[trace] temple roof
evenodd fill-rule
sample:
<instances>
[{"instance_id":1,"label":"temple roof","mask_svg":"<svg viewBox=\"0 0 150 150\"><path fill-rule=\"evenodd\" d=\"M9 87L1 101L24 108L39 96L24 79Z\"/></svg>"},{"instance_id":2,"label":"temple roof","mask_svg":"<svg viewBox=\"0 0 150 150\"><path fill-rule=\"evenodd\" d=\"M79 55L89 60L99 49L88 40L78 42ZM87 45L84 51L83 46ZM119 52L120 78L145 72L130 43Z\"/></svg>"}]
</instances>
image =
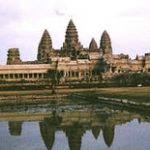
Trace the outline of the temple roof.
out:
<instances>
[{"instance_id":1,"label":"temple roof","mask_svg":"<svg viewBox=\"0 0 150 150\"><path fill-rule=\"evenodd\" d=\"M98 49L98 48L97 44L94 38L93 37L90 43L89 48L90 50L94 50Z\"/></svg>"},{"instance_id":2,"label":"temple roof","mask_svg":"<svg viewBox=\"0 0 150 150\"><path fill-rule=\"evenodd\" d=\"M47 30L45 29L41 38L38 49L38 53L37 57L38 61L41 61L45 63L47 62L49 58L49 55L52 51L53 53L52 42L51 38Z\"/></svg>"},{"instance_id":3,"label":"temple roof","mask_svg":"<svg viewBox=\"0 0 150 150\"><path fill-rule=\"evenodd\" d=\"M103 34L102 32L101 40L106 41L110 41L110 37L106 30L104 30Z\"/></svg>"},{"instance_id":4,"label":"temple roof","mask_svg":"<svg viewBox=\"0 0 150 150\"><path fill-rule=\"evenodd\" d=\"M17 48L11 48L7 51L10 52L15 52L19 53L19 49Z\"/></svg>"},{"instance_id":5,"label":"temple roof","mask_svg":"<svg viewBox=\"0 0 150 150\"><path fill-rule=\"evenodd\" d=\"M112 54L111 40L109 35L106 30L102 33L100 44L100 49L102 49L104 54Z\"/></svg>"},{"instance_id":6,"label":"temple roof","mask_svg":"<svg viewBox=\"0 0 150 150\"><path fill-rule=\"evenodd\" d=\"M72 19L70 19L68 26L75 26Z\"/></svg>"},{"instance_id":7,"label":"temple roof","mask_svg":"<svg viewBox=\"0 0 150 150\"><path fill-rule=\"evenodd\" d=\"M72 20L72 18L69 22L68 26L67 27L65 39L65 41L68 45L70 43L68 42L73 42L74 40L75 44L78 43L78 34L75 26Z\"/></svg>"},{"instance_id":8,"label":"temple roof","mask_svg":"<svg viewBox=\"0 0 150 150\"><path fill-rule=\"evenodd\" d=\"M52 47L52 42L49 32L48 33L47 29L45 29L42 36L39 46L40 47L41 45L44 49L45 48L51 49Z\"/></svg>"}]
</instances>

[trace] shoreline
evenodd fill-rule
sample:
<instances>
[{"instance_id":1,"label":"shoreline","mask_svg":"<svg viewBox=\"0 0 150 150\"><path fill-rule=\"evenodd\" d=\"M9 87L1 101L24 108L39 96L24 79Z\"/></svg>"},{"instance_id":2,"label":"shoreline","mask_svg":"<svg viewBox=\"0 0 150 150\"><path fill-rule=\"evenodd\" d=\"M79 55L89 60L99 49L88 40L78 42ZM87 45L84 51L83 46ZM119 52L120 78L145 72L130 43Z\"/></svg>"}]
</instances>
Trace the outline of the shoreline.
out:
<instances>
[{"instance_id":1,"label":"shoreline","mask_svg":"<svg viewBox=\"0 0 150 150\"><path fill-rule=\"evenodd\" d=\"M30 105L34 104L35 105L49 103L53 103L57 102L65 104L69 102L71 98L77 98L77 99L82 101L83 100L88 102L92 102L101 103L108 105L117 105L121 107L127 107L138 108L146 109L146 110L150 109L150 98L149 100L150 94L150 87L132 87L128 88L124 87L125 88L99 88L79 89L58 89L56 90L57 94L51 94L51 90L45 89L47 90L43 90L15 91L0 91L0 107L6 106L9 105L9 106L14 105ZM136 99L137 95L139 95L139 99ZM127 95L124 97L125 93ZM146 98L146 99L143 98L147 97Z\"/></svg>"}]
</instances>

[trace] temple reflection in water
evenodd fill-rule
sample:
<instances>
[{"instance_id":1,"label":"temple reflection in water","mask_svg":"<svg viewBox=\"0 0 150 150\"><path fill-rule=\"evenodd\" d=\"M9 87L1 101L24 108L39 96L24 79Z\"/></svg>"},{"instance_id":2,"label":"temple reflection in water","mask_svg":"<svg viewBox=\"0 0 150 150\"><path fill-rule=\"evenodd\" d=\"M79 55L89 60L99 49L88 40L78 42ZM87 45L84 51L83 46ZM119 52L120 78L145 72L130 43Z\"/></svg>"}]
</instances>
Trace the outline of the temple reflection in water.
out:
<instances>
[{"instance_id":1,"label":"temple reflection in water","mask_svg":"<svg viewBox=\"0 0 150 150\"><path fill-rule=\"evenodd\" d=\"M16 136L20 136L21 135L22 127L22 121L10 121L9 123L8 121L10 135Z\"/></svg>"},{"instance_id":2,"label":"temple reflection in water","mask_svg":"<svg viewBox=\"0 0 150 150\"><path fill-rule=\"evenodd\" d=\"M55 142L56 142L56 132L57 134L59 130L63 132L65 140L69 143L67 143L70 150L80 150L85 136L89 130L93 135L93 139L96 140L104 140L105 144L107 147L111 147L113 143L115 135L115 126L118 125L128 122L134 119L135 118L140 119L138 120L143 121L145 118L140 115L134 114L135 113L121 112L116 112L109 114L90 112L84 112L77 111L73 112L62 112L58 114L52 115L52 113L49 117L41 116L44 117L40 119L39 124L39 131L43 141L47 150L52 150ZM10 135L15 136L21 136L23 121L19 120L20 121L9 121L8 124Z\"/></svg>"}]
</instances>

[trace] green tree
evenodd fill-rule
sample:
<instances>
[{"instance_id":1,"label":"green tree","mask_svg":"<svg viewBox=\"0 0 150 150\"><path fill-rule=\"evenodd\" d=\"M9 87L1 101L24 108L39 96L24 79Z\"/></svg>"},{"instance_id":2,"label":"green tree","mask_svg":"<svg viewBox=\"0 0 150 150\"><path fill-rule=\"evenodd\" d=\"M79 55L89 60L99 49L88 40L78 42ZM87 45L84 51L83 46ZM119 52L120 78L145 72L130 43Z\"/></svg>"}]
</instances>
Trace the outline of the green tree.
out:
<instances>
[{"instance_id":1,"label":"green tree","mask_svg":"<svg viewBox=\"0 0 150 150\"><path fill-rule=\"evenodd\" d=\"M56 85L59 84L61 76L61 74L58 69L58 61L56 61L56 64L54 69L49 69L47 72L47 77L51 84L52 94L56 94Z\"/></svg>"},{"instance_id":2,"label":"green tree","mask_svg":"<svg viewBox=\"0 0 150 150\"><path fill-rule=\"evenodd\" d=\"M114 83L115 83L120 86L138 86L136 85L140 84L144 86L149 86L150 84L150 75L149 73L145 73L141 72L141 73L136 72L132 73L127 73L128 72L120 74L119 74L113 77L112 77L111 81Z\"/></svg>"}]
</instances>

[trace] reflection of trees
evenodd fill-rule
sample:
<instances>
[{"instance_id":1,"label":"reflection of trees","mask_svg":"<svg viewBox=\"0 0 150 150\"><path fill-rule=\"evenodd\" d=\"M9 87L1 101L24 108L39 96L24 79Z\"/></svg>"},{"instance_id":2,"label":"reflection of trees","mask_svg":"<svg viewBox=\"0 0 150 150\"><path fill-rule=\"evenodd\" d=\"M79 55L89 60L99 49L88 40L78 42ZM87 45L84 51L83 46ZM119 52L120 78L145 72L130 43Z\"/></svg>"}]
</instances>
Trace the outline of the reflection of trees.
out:
<instances>
[{"instance_id":1,"label":"reflection of trees","mask_svg":"<svg viewBox=\"0 0 150 150\"><path fill-rule=\"evenodd\" d=\"M10 135L16 136L20 136L21 135L22 127L22 121L11 121L8 123Z\"/></svg>"},{"instance_id":2,"label":"reflection of trees","mask_svg":"<svg viewBox=\"0 0 150 150\"><path fill-rule=\"evenodd\" d=\"M112 125L105 125L103 129L103 135L106 145L109 147L112 145L114 137L114 131L115 127Z\"/></svg>"}]
</instances>

